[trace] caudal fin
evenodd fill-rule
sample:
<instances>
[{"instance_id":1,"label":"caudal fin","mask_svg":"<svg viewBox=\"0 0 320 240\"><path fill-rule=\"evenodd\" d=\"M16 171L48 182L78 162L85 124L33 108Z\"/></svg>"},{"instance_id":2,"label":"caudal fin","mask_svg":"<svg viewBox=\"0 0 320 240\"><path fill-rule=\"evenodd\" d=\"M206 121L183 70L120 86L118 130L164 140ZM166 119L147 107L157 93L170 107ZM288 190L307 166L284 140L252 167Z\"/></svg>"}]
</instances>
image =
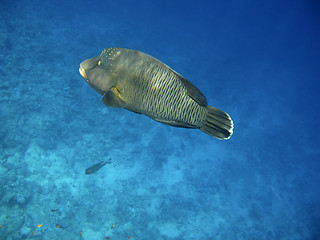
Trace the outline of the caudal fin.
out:
<instances>
[{"instance_id":1,"label":"caudal fin","mask_svg":"<svg viewBox=\"0 0 320 240\"><path fill-rule=\"evenodd\" d=\"M233 122L230 117L227 113L221 110L211 106L207 106L208 113L207 116L207 120L204 124L204 125L200 127L200 130L204 132L209 135L219 139L229 139L231 136L233 132Z\"/></svg>"}]
</instances>

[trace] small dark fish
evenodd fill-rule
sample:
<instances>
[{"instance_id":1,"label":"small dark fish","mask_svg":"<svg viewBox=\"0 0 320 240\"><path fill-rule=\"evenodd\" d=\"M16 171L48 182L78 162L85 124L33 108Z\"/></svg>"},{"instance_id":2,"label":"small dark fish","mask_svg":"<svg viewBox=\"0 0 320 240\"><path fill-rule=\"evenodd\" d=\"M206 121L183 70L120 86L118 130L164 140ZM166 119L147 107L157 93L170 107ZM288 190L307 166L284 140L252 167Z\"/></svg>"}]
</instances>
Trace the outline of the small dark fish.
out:
<instances>
[{"instance_id":1,"label":"small dark fish","mask_svg":"<svg viewBox=\"0 0 320 240\"><path fill-rule=\"evenodd\" d=\"M56 224L57 229L58 228L62 228L61 229L63 228L60 224Z\"/></svg>"},{"instance_id":2,"label":"small dark fish","mask_svg":"<svg viewBox=\"0 0 320 240\"><path fill-rule=\"evenodd\" d=\"M51 209L51 212L58 212L60 210L56 209Z\"/></svg>"},{"instance_id":3,"label":"small dark fish","mask_svg":"<svg viewBox=\"0 0 320 240\"><path fill-rule=\"evenodd\" d=\"M109 163L111 163L111 159L110 157L109 161L103 161L90 167L85 170L85 174L88 175L94 173L95 173L101 168L105 165Z\"/></svg>"}]
</instances>

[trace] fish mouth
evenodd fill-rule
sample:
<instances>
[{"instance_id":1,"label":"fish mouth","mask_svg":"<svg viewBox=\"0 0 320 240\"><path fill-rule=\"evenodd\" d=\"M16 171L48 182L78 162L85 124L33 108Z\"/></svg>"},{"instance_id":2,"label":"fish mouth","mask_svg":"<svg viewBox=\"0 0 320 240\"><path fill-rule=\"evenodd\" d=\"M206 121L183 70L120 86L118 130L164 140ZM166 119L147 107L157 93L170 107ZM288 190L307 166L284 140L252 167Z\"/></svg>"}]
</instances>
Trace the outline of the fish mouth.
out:
<instances>
[{"instance_id":1,"label":"fish mouth","mask_svg":"<svg viewBox=\"0 0 320 240\"><path fill-rule=\"evenodd\" d=\"M88 79L87 75L83 67L80 65L79 72L82 77L86 80Z\"/></svg>"}]
</instances>

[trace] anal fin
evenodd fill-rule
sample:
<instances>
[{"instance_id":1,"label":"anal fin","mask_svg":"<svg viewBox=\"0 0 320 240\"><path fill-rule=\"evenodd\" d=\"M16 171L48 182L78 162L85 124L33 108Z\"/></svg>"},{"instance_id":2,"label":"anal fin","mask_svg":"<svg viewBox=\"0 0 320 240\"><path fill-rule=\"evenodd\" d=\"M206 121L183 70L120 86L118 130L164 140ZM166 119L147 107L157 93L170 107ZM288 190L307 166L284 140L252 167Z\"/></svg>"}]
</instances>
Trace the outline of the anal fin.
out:
<instances>
[{"instance_id":1,"label":"anal fin","mask_svg":"<svg viewBox=\"0 0 320 240\"><path fill-rule=\"evenodd\" d=\"M174 121L164 120L156 118L151 118L154 119L156 121L160 122L160 123L176 127L185 128L199 128L196 126L192 125L182 122L178 121Z\"/></svg>"}]
</instances>

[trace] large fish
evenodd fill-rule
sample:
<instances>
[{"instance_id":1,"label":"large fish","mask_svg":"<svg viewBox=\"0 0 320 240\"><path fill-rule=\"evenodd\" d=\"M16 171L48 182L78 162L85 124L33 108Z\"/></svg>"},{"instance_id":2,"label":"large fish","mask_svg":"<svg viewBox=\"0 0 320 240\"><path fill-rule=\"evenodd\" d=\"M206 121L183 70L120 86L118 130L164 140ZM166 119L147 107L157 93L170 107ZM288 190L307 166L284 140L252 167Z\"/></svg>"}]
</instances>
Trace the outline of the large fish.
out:
<instances>
[{"instance_id":1,"label":"large fish","mask_svg":"<svg viewBox=\"0 0 320 240\"><path fill-rule=\"evenodd\" d=\"M99 56L86 60L80 64L79 72L90 86L103 96L102 101L106 106L118 108L124 108L133 112L146 115L159 122L176 127L193 128L199 129L208 134L219 139L229 139L233 132L233 123L229 115L225 112L207 104L207 99L201 91L185 78L157 59L147 54L134 50L119 48L105 48Z\"/></svg>"}]
</instances>

